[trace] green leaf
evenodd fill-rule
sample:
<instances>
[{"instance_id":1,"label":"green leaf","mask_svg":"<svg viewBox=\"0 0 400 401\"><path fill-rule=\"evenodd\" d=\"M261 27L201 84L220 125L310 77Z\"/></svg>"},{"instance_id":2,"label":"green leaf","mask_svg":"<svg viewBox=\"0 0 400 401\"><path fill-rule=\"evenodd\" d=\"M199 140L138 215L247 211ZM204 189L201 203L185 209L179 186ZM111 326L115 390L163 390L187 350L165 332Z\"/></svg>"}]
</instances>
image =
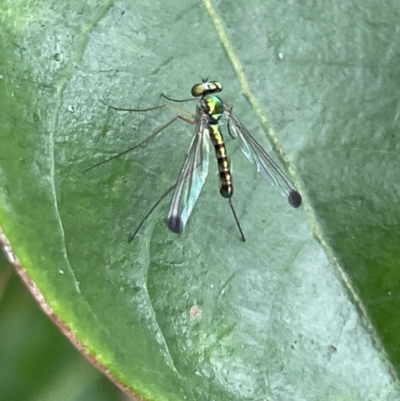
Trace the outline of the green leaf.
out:
<instances>
[{"instance_id":1,"label":"green leaf","mask_svg":"<svg viewBox=\"0 0 400 401\"><path fill-rule=\"evenodd\" d=\"M146 400L281 400L368 400L399 399L396 376L400 368L399 310L398 181L399 142L396 135L398 115L399 54L396 43L399 14L397 4L388 2L293 3L255 1L210 3L205 2L129 2L7 3L2 6L1 21L3 41L0 106L0 225L20 264L19 271L66 334L120 384ZM164 226L169 202L161 203L130 245L127 240L154 202L175 182L194 128L179 121L136 151L84 173L85 169L136 144L176 115L168 110L139 113L120 113L106 106L144 108L160 104L160 92L179 99L187 98L191 87L203 77L220 80L225 85L220 97L234 105L234 111L269 152L267 136L304 197L304 209L294 210L251 166L241 153L238 144L227 136L227 147L234 166L235 206L248 242L242 243L226 201L219 196L216 165L211 164L209 177L183 235L175 236ZM178 105L193 113L193 103Z\"/></svg>"}]
</instances>

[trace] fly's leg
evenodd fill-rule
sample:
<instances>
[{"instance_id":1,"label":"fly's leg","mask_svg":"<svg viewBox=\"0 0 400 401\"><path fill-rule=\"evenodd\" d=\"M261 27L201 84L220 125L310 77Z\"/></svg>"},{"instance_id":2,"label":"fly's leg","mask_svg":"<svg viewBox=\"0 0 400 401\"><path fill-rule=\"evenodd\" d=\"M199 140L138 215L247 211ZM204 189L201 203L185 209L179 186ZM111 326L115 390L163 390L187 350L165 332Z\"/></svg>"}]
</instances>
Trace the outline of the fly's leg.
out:
<instances>
[{"instance_id":1,"label":"fly's leg","mask_svg":"<svg viewBox=\"0 0 400 401\"><path fill-rule=\"evenodd\" d=\"M240 224L236 213L232 203L232 198L229 198L229 205L233 214L234 218L240 233L242 241L245 242L246 242L246 240L242 229Z\"/></svg>"},{"instance_id":2,"label":"fly's leg","mask_svg":"<svg viewBox=\"0 0 400 401\"><path fill-rule=\"evenodd\" d=\"M170 187L155 203L144 217L132 235L129 237L128 242L131 242L135 237L143 225L149 217L161 202L176 186L177 185L176 183Z\"/></svg>"},{"instance_id":3,"label":"fly's leg","mask_svg":"<svg viewBox=\"0 0 400 401\"><path fill-rule=\"evenodd\" d=\"M165 129L171 125L179 119L186 122L190 124L194 124L194 120L192 116L187 113L186 112L187 116L179 115L176 116L165 124L154 131L150 136L146 138L142 141L134 146L129 148L124 151L117 154L109 158L99 162L95 164L84 170L86 172L92 169L130 152L137 148L142 146L148 142ZM112 106L108 106L112 109L119 111L138 112L142 112L154 110L166 107L169 105L161 105L150 108L144 109L131 109L117 108Z\"/></svg>"}]
</instances>

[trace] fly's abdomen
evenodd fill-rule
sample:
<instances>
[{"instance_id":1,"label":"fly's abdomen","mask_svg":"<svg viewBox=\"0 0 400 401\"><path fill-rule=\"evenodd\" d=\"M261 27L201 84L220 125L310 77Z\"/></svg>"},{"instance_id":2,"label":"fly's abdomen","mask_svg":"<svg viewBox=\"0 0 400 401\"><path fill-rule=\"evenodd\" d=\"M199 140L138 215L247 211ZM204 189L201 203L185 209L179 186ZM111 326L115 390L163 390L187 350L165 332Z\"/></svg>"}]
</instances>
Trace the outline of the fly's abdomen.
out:
<instances>
[{"instance_id":1,"label":"fly's abdomen","mask_svg":"<svg viewBox=\"0 0 400 401\"><path fill-rule=\"evenodd\" d=\"M221 185L220 189L220 193L222 197L228 198L232 197L233 193L233 189L231 173L230 168L230 160L226 153L226 149L223 137L218 124L213 124L209 123L209 130L210 138L212 142L214 147L218 165L219 176Z\"/></svg>"}]
</instances>

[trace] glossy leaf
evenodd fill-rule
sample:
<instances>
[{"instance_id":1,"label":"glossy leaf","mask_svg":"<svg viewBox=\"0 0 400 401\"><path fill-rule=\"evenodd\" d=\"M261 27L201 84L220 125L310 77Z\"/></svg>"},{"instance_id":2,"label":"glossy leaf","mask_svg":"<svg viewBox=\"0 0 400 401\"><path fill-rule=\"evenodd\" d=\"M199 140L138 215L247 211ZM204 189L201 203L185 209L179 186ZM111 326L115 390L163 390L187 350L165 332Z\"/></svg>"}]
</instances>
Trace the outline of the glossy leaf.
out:
<instances>
[{"instance_id":1,"label":"glossy leaf","mask_svg":"<svg viewBox=\"0 0 400 401\"><path fill-rule=\"evenodd\" d=\"M147 400L334 400L341 399L362 400L399 399L395 378L400 366L397 312L399 308L398 183L399 160L398 121L398 4L391 2L257 2L202 2L81 2L2 5L1 22L3 40L0 107L0 226L22 266L20 273L33 282L67 334L121 384ZM268 185L241 154L239 144L225 135L234 168L235 207L248 242L241 243L226 201L219 196L217 175L211 173L183 234L177 237L165 227L168 201L155 210L131 245L126 241L154 201L175 182L194 128L178 121L141 149L88 172L82 170L141 141L174 116L174 112L120 113L106 106L143 108L161 104L160 92L182 100L203 76L225 84L221 96L258 140L272 153L267 137L304 197L304 209L293 210L274 188ZM178 105L193 113L194 103Z\"/></svg>"}]
</instances>

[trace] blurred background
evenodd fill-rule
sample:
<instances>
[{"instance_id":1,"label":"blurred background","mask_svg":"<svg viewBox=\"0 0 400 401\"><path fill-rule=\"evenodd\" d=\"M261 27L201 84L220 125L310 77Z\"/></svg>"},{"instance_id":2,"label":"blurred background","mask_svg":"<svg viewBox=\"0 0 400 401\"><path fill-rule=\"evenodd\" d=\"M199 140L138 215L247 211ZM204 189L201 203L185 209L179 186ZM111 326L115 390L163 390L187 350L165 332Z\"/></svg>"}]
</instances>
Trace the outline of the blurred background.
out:
<instances>
[{"instance_id":1,"label":"blurred background","mask_svg":"<svg viewBox=\"0 0 400 401\"><path fill-rule=\"evenodd\" d=\"M94 401L127 401L132 399L123 393L100 372L96 369L82 356L38 306L13 268L8 262L4 254L0 250L0 399L12 401Z\"/></svg>"}]
</instances>

